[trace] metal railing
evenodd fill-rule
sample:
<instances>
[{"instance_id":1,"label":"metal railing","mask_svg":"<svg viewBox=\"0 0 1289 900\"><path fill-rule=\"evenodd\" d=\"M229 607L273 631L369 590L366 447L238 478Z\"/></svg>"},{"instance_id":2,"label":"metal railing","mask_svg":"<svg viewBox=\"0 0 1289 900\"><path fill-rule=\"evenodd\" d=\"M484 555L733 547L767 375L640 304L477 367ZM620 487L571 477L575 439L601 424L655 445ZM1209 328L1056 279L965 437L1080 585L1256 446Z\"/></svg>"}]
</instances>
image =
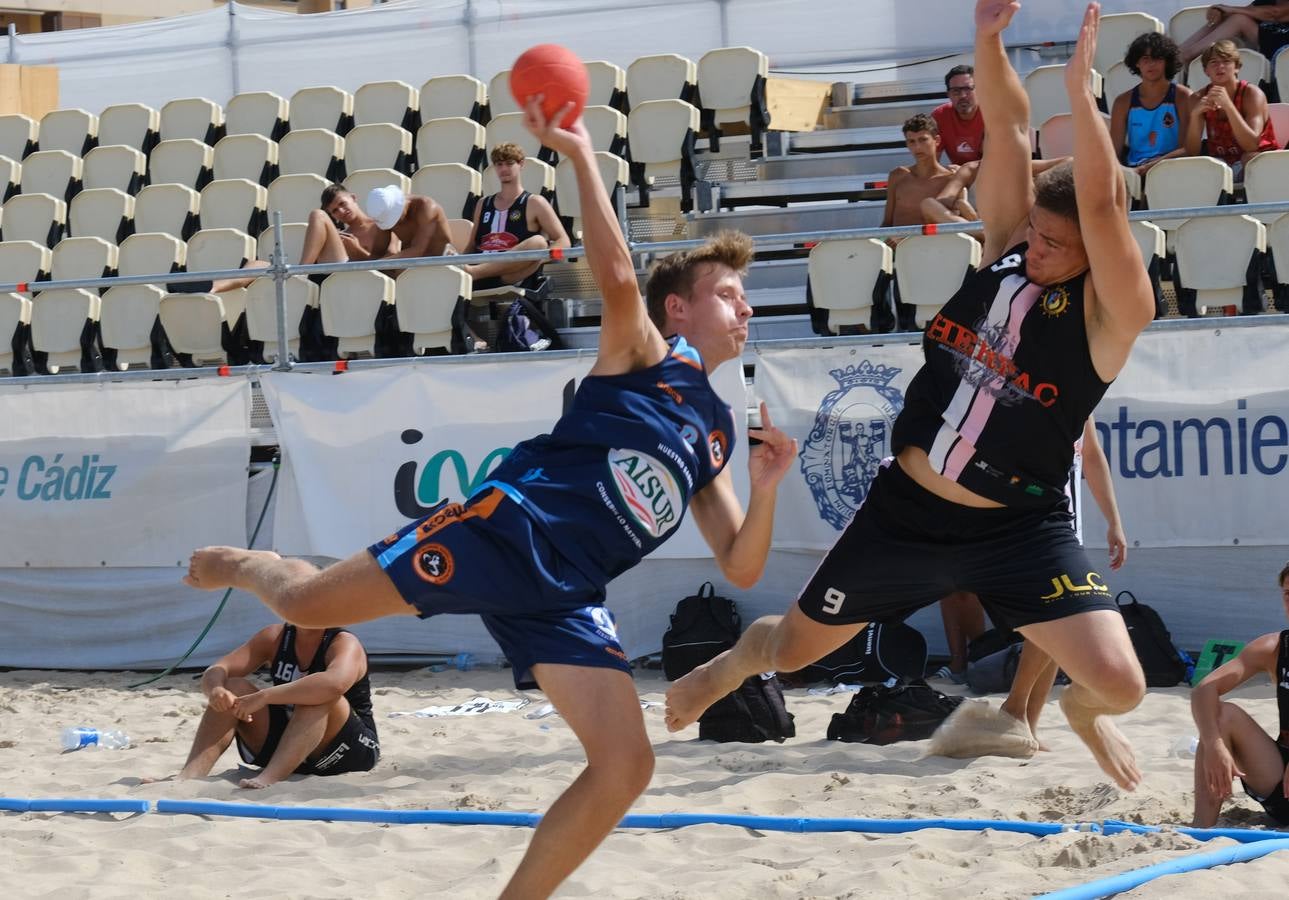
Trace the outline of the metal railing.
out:
<instances>
[{"instance_id":1,"label":"metal railing","mask_svg":"<svg viewBox=\"0 0 1289 900\"><path fill-rule=\"evenodd\" d=\"M286 280L292 276L368 270L383 271L495 261L495 254L475 254L297 265L284 262L281 211L273 212L274 247L268 267L49 281L0 283L0 292L35 293L57 289L106 288L121 285L192 282L253 277L271 277L275 284L277 331L277 352L274 364L198 367L181 369L148 369L55 375L28 375L14 380L19 384L62 383L157 379L163 373L199 378L210 374L254 374L272 370L333 371L336 362L298 363L290 359L285 290ZM831 240L854 238L882 239L940 233L976 233L984 228L979 221L936 225L877 227L759 235L750 237L757 248L816 243ZM1129 220L1168 220L1223 217L1238 215L1278 215L1289 213L1289 201L1131 211ZM760 346L818 346L820 341L832 344L877 344L903 340L902 335L916 341L916 333L895 332L886 334L748 342L750 351ZM362 368L422 361L440 364L468 364L507 355L491 353L484 357L477 355L348 360L346 366ZM705 244L704 238L667 241L627 243L633 257L694 249ZM506 251L508 261L544 261L584 258L585 247L576 246L557 250ZM1153 323L1152 328L1213 328L1214 320L1166 320ZM1220 318L1221 327L1245 327L1266 323L1265 318ZM578 357L595 351L589 348L554 352Z\"/></svg>"}]
</instances>

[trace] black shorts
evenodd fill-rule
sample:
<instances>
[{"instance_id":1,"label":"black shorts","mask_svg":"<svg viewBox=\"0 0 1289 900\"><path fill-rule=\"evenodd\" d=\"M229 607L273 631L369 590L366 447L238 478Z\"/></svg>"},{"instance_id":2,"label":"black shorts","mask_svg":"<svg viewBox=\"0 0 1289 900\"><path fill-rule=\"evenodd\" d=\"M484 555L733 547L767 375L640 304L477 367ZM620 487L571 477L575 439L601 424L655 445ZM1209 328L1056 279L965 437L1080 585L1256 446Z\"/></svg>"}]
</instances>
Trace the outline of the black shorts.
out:
<instances>
[{"instance_id":1,"label":"black shorts","mask_svg":"<svg viewBox=\"0 0 1289 900\"><path fill-rule=\"evenodd\" d=\"M1276 52L1289 43L1289 23L1271 22L1260 22L1258 28L1258 49L1269 61L1275 56ZM1277 135L1277 139L1283 137Z\"/></svg>"},{"instance_id":2,"label":"black shorts","mask_svg":"<svg viewBox=\"0 0 1289 900\"><path fill-rule=\"evenodd\" d=\"M973 508L947 501L922 488L894 462L880 469L866 499L799 596L798 605L807 616L826 625L899 620L957 590L976 593L995 624L1007 629L1058 619L1091 610L1117 608L1103 576L1091 566L1071 527L1071 516L1064 502L1046 509Z\"/></svg>"},{"instance_id":3,"label":"black shorts","mask_svg":"<svg viewBox=\"0 0 1289 900\"><path fill-rule=\"evenodd\" d=\"M1289 825L1289 799L1285 796L1283 777L1280 782L1267 797L1261 797L1250 788L1247 782L1241 781L1247 794L1261 805L1266 813L1280 825ZM1282 758L1282 765L1289 767L1289 747L1276 743Z\"/></svg>"},{"instance_id":4,"label":"black shorts","mask_svg":"<svg viewBox=\"0 0 1289 900\"><path fill-rule=\"evenodd\" d=\"M349 719L329 744L316 754L316 759L306 758L295 770L295 774L328 776L372 770L379 759L380 749L374 726L351 711ZM267 707L269 714L269 730L263 746L256 753L237 736L237 746L243 762L261 768L266 767L276 751L282 735L291 717L284 705L271 705Z\"/></svg>"}]
</instances>

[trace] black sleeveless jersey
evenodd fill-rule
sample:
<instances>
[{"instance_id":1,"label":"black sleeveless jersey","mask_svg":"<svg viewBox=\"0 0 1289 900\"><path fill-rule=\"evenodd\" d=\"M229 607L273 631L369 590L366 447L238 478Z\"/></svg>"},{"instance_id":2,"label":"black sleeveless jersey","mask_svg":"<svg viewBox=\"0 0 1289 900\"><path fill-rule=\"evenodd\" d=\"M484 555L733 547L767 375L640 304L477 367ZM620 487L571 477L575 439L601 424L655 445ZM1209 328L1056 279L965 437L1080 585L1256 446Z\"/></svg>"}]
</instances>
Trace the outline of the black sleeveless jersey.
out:
<instances>
[{"instance_id":1,"label":"black sleeveless jersey","mask_svg":"<svg viewBox=\"0 0 1289 900\"><path fill-rule=\"evenodd\" d=\"M1280 632L1280 643L1275 672L1276 684L1276 694L1279 717L1280 733L1278 737L1281 742L1289 740L1289 628Z\"/></svg>"},{"instance_id":2,"label":"black sleeveless jersey","mask_svg":"<svg viewBox=\"0 0 1289 900\"><path fill-rule=\"evenodd\" d=\"M992 265L972 275L927 326L923 339L924 363L908 387L904 408L893 427L892 448L896 454L909 445L925 450L936 472L985 497L1010 506L1046 506L1061 501L1077 441L1086 421L1108 386L1098 375L1092 363L1084 317L1084 273L1052 286L1037 285L1025 277L1025 243L1020 243Z\"/></svg>"},{"instance_id":3,"label":"black sleeveless jersey","mask_svg":"<svg viewBox=\"0 0 1289 900\"><path fill-rule=\"evenodd\" d=\"M508 250L530 237L540 233L529 229L526 208L531 194L524 190L508 210L498 211L495 205L495 194L484 199L479 222L475 235L475 245L478 252L494 252Z\"/></svg>"},{"instance_id":4,"label":"black sleeveless jersey","mask_svg":"<svg viewBox=\"0 0 1289 900\"><path fill-rule=\"evenodd\" d=\"M288 684L309 674L326 670L326 655L330 645L337 635L346 630L338 628L327 629L312 659L303 666L298 659L295 647L296 627L287 623L283 629L271 666L271 677L274 685ZM369 677L365 674L344 693L352 711L374 731L375 726Z\"/></svg>"}]
</instances>

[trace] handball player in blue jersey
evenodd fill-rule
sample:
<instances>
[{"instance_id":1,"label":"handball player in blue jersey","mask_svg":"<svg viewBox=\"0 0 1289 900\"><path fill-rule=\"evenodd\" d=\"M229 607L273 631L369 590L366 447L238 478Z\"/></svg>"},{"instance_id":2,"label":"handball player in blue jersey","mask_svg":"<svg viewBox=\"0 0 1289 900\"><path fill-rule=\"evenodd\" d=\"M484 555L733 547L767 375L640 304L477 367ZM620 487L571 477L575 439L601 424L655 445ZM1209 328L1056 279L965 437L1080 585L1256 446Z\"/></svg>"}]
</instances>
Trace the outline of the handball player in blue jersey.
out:
<instances>
[{"instance_id":1,"label":"handball player in blue jersey","mask_svg":"<svg viewBox=\"0 0 1289 900\"><path fill-rule=\"evenodd\" d=\"M1073 116L1074 160L1031 178L1028 98L1006 55L1002 34L1021 4L1004 0L977 0L974 74L987 140L976 185L984 232L983 264L928 324L923 339L925 361L906 390L905 404L892 429L893 464L881 469L859 510L785 616L760 619L747 628L736 647L675 683L668 692L668 728L679 731L752 672L798 670L845 643L870 621L896 620L956 590L977 593L996 623L1017 629L1067 673L1073 683L1060 697L1067 720L1106 773L1127 790L1141 780L1132 748L1111 719L1136 707L1144 694L1144 676L1106 580L1078 545L1064 491L1075 443L1093 409L1127 361L1135 339L1154 317L1153 295L1127 220L1127 194L1112 141L1089 88L1100 4L1089 4L1064 78ZM999 713L978 725L984 737L1016 720Z\"/></svg>"},{"instance_id":2,"label":"handball player in blue jersey","mask_svg":"<svg viewBox=\"0 0 1289 900\"><path fill-rule=\"evenodd\" d=\"M707 376L724 362L739 363L752 313L741 280L754 250L747 236L725 232L695 250L667 257L656 264L641 298L633 262L597 170L590 140L580 120L567 129L557 126L567 108L548 122L531 99L524 123L540 142L573 162L582 203L586 256L604 301L597 360L552 433L521 443L464 504L445 504L363 551L324 569L266 552L214 546L194 552L186 582L203 589L234 587L256 594L284 620L302 627L336 627L392 615L478 614L511 662L518 688L540 686L581 741L589 764L546 814L502 897L545 897L601 843L649 782L654 760L628 663L604 604L606 584L669 538L689 509L726 579L743 588L759 580L769 548L777 487L796 455L796 442L774 427L765 408L748 463L751 491L746 513L735 494L726 465L744 417L718 397Z\"/></svg>"}]
</instances>

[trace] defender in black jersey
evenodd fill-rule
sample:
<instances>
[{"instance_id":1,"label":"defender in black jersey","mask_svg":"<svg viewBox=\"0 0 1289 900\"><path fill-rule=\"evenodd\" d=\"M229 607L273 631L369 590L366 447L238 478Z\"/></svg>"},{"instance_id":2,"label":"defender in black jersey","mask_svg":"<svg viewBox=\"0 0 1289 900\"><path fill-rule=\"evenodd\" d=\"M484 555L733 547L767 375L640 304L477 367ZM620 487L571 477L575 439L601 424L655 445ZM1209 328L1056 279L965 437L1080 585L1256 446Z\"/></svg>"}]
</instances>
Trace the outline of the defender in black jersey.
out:
<instances>
[{"instance_id":1,"label":"defender in black jersey","mask_svg":"<svg viewBox=\"0 0 1289 900\"><path fill-rule=\"evenodd\" d=\"M1247 794L1261 805L1278 825L1289 826L1289 629L1263 635L1248 643L1237 657L1213 670L1191 693L1191 705L1199 736L1195 762L1194 827L1213 827L1224 801L1231 796L1233 778L1239 777ZM1267 673L1275 686L1279 731L1273 739L1245 710L1221 697L1260 673ZM1279 572L1278 581L1284 611L1289 618L1289 563Z\"/></svg>"},{"instance_id":2,"label":"defender in black jersey","mask_svg":"<svg viewBox=\"0 0 1289 900\"><path fill-rule=\"evenodd\" d=\"M864 503L786 615L754 622L735 648L676 683L668 693L668 726L679 731L753 672L800 669L846 642L870 621L901 617L956 590L977 593L997 623L1014 628L1053 658L1075 683L1060 698L1068 719L1106 772L1128 790L1141 778L1131 748L1109 717L1135 708L1145 691L1144 677L1103 574L1087 560L1073 533L1063 487L1083 424L1127 359L1136 337L1155 315L1151 287L1128 225L1125 187L1111 140L1089 88L1100 4L1090 3L1065 78L1073 115L1075 159L1031 179L1028 97L1008 61L1001 34L1021 4L1004 0L977 0L974 78L988 139L977 182L978 208L985 231L984 268L970 276L927 327L923 341L925 363L912 380L893 430L894 463L879 472Z\"/></svg>"},{"instance_id":3,"label":"defender in black jersey","mask_svg":"<svg viewBox=\"0 0 1289 900\"><path fill-rule=\"evenodd\" d=\"M510 659L517 685L538 684L573 730L586 751L588 766L544 816L503 897L544 898L584 860L617 823L650 781L654 757L625 654L615 638L613 617L604 606L606 584L671 536L689 510L727 580L742 588L757 582L768 554L777 486L796 457L796 442L772 425L762 406L762 428L747 431L763 442L749 450L750 499L745 514L726 464L743 422L715 392L707 376L723 363L739 364L751 311L741 281L753 247L747 236L726 232L694 250L658 261L641 298L633 261L600 179L589 137L580 121L567 130L556 125L570 110L566 106L546 121L537 98L529 98L525 122L536 138L574 164L582 206L586 255L604 301L596 362L552 432L522 443L465 504L446 504L355 555L321 571L304 562L236 548L206 548L193 553L187 583L204 589L234 586L254 593L286 620L307 627L333 626L393 615L478 614Z\"/></svg>"},{"instance_id":4,"label":"defender in black jersey","mask_svg":"<svg viewBox=\"0 0 1289 900\"><path fill-rule=\"evenodd\" d=\"M243 762L263 769L257 776L240 780L243 788L265 788L292 774L334 775L371 770L379 759L380 749L372 707L366 653L355 635L339 628L300 628L285 623L265 627L205 670L200 685L208 703L179 779L206 777L234 739ZM266 688L249 679L262 666L267 666L272 684Z\"/></svg>"}]
</instances>

